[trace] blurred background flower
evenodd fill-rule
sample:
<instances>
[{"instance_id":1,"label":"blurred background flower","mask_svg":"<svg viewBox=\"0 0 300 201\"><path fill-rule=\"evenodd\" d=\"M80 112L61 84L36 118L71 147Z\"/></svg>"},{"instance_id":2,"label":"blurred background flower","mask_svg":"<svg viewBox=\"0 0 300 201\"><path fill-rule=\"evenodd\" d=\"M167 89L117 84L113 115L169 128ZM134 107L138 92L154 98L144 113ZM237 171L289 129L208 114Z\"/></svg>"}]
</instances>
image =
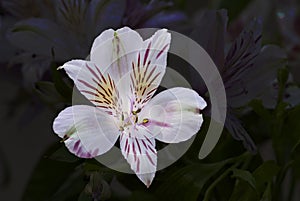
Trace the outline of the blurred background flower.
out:
<instances>
[{"instance_id":1,"label":"blurred background flower","mask_svg":"<svg viewBox=\"0 0 300 201\"><path fill-rule=\"evenodd\" d=\"M15 66L21 68L22 76L22 88L20 91L26 90L22 97L26 96L31 97L36 89L36 83L41 80L52 80L50 71L53 61L57 66L67 61L76 58L85 59L88 55L94 38L104 30L110 28L117 28L125 25L129 25L133 28L150 27L175 27L187 19L182 12L176 11L169 11L165 13L165 9L169 8L174 4L158 1L152 1L148 4L139 1L109 0L60 0L50 1L46 0L40 1L35 0L13 1L4 0L1 4L6 15L2 19L2 38L5 50L3 50L7 55L0 58L10 67ZM30 105L38 105L38 103L30 101L28 110L34 110ZM21 97L20 93L17 98Z\"/></svg>"},{"instance_id":2,"label":"blurred background flower","mask_svg":"<svg viewBox=\"0 0 300 201\"><path fill-rule=\"evenodd\" d=\"M272 81L275 80L278 68L283 66L286 58L284 51L277 46L271 45L261 46L262 34L262 23L259 19L251 21L232 42L226 43L229 34L227 31L228 16L226 10L209 11L204 11L197 21L197 26L191 35L208 53L212 58L218 68L224 83L227 97L228 109L225 125L228 130L236 140L240 140L249 151L255 153L256 151L256 145L241 124L240 120L235 116L244 111L239 109L246 106L251 100L261 98L262 95L267 96L265 92ZM206 93L207 89L202 81L200 92ZM199 79L195 78L196 82L194 86L199 85Z\"/></svg>"}]
</instances>

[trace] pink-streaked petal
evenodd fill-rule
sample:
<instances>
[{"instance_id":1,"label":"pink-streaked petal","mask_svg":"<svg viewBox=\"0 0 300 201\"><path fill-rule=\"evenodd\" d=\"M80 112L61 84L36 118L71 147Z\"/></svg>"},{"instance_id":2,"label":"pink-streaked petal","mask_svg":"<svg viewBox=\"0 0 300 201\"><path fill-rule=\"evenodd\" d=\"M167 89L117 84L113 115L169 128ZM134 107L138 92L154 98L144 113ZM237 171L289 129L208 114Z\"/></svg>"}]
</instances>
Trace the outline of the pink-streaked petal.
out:
<instances>
[{"instance_id":1,"label":"pink-streaked petal","mask_svg":"<svg viewBox=\"0 0 300 201\"><path fill-rule=\"evenodd\" d=\"M113 117L95 107L83 105L76 105L67 108L60 112L56 119L54 120L53 127L54 132L60 137L62 138L70 152L82 158L92 158L96 156L100 155L108 151L115 143L119 135L119 130L114 121Z\"/></svg>"},{"instance_id":2,"label":"pink-streaked petal","mask_svg":"<svg viewBox=\"0 0 300 201\"><path fill-rule=\"evenodd\" d=\"M148 187L150 186L154 178L156 170L157 164L157 153L155 147L155 139L146 137L141 138L132 136L136 135L126 131L121 134L120 139L120 146L122 154L130 165L131 168L135 173L140 180Z\"/></svg>"},{"instance_id":3,"label":"pink-streaked petal","mask_svg":"<svg viewBox=\"0 0 300 201\"><path fill-rule=\"evenodd\" d=\"M102 73L102 72L99 66L92 62L81 60L73 60L66 63L61 67L66 71L68 75L74 82L79 91L89 100L96 106L111 114L116 112L120 110L120 95L115 85L115 82L108 73Z\"/></svg>"},{"instance_id":4,"label":"pink-streaked petal","mask_svg":"<svg viewBox=\"0 0 300 201\"><path fill-rule=\"evenodd\" d=\"M113 78L117 80L122 78L124 74L128 72L130 68L130 62L132 59L142 47L143 41L141 37L137 32L133 30L128 27L124 27L115 31L111 29L105 31L100 34L94 41L91 51L91 61L101 66L104 72L108 70L113 77Z\"/></svg>"},{"instance_id":5,"label":"pink-streaked petal","mask_svg":"<svg viewBox=\"0 0 300 201\"><path fill-rule=\"evenodd\" d=\"M198 95L195 91L187 88L177 87L175 88L169 89L162 92L157 95L152 99L149 102L143 109L139 117L141 122L139 123L147 128L149 132L153 134L155 138L163 142L170 143L176 143L190 139L192 136L198 132L203 122L203 118L200 112L206 107L206 103L203 98ZM147 123L142 123L143 119L147 119Z\"/></svg>"},{"instance_id":6,"label":"pink-streaked petal","mask_svg":"<svg viewBox=\"0 0 300 201\"><path fill-rule=\"evenodd\" d=\"M161 81L164 75L166 70L167 58L167 53L169 49L171 37L170 33L168 33L166 29L161 29L155 33L152 37L143 42L142 48L135 57L131 64L132 69L130 74L131 86L131 90L133 94L134 98L134 109L142 108L151 98L155 92Z\"/></svg>"}]
</instances>

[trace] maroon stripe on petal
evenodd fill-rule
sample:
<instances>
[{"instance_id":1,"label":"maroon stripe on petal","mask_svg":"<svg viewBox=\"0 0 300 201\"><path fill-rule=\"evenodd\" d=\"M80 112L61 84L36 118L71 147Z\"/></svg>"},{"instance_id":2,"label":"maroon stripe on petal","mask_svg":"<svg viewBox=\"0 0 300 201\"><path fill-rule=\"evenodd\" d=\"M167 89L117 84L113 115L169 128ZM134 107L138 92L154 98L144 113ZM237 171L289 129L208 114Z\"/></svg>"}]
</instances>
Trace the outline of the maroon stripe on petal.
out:
<instances>
[{"instance_id":1,"label":"maroon stripe on petal","mask_svg":"<svg viewBox=\"0 0 300 201\"><path fill-rule=\"evenodd\" d=\"M145 66L149 53L151 45L151 42L149 42L149 44L147 48L145 53L143 65Z\"/></svg>"},{"instance_id":2,"label":"maroon stripe on petal","mask_svg":"<svg viewBox=\"0 0 300 201\"><path fill-rule=\"evenodd\" d=\"M150 72L148 76L149 77L147 77L145 82L149 82L148 81L156 69L158 67L154 66L152 70Z\"/></svg>"},{"instance_id":3,"label":"maroon stripe on petal","mask_svg":"<svg viewBox=\"0 0 300 201\"><path fill-rule=\"evenodd\" d=\"M109 83L112 88L113 86L112 82L113 82L110 76L111 75L108 75Z\"/></svg>"},{"instance_id":4,"label":"maroon stripe on petal","mask_svg":"<svg viewBox=\"0 0 300 201\"><path fill-rule=\"evenodd\" d=\"M147 95L149 95L157 89L156 87L154 88L148 92L147 91Z\"/></svg>"},{"instance_id":5,"label":"maroon stripe on petal","mask_svg":"<svg viewBox=\"0 0 300 201\"><path fill-rule=\"evenodd\" d=\"M132 67L134 75L135 79L136 77L136 75L134 62L132 62Z\"/></svg>"},{"instance_id":6,"label":"maroon stripe on petal","mask_svg":"<svg viewBox=\"0 0 300 201\"><path fill-rule=\"evenodd\" d=\"M157 77L162 73L160 72L156 74L150 82L149 81L148 87L153 83L156 78L157 80Z\"/></svg>"},{"instance_id":7,"label":"maroon stripe on petal","mask_svg":"<svg viewBox=\"0 0 300 201\"><path fill-rule=\"evenodd\" d=\"M154 162L153 161L148 152L146 152L146 155L148 159L153 166L155 166Z\"/></svg>"},{"instance_id":8,"label":"maroon stripe on petal","mask_svg":"<svg viewBox=\"0 0 300 201\"><path fill-rule=\"evenodd\" d=\"M146 143L145 143L143 139L142 142L145 148L147 149L148 147Z\"/></svg>"},{"instance_id":9,"label":"maroon stripe on petal","mask_svg":"<svg viewBox=\"0 0 300 201\"><path fill-rule=\"evenodd\" d=\"M124 149L127 150L128 146L128 139L126 139L125 145Z\"/></svg>"},{"instance_id":10,"label":"maroon stripe on petal","mask_svg":"<svg viewBox=\"0 0 300 201\"><path fill-rule=\"evenodd\" d=\"M153 120L149 120L148 126L150 124L162 127L171 127L171 125L167 123L163 122L161 122Z\"/></svg>"},{"instance_id":11,"label":"maroon stripe on petal","mask_svg":"<svg viewBox=\"0 0 300 201\"><path fill-rule=\"evenodd\" d=\"M153 146L152 142L150 140L147 136L144 135L145 139Z\"/></svg>"},{"instance_id":12,"label":"maroon stripe on petal","mask_svg":"<svg viewBox=\"0 0 300 201\"><path fill-rule=\"evenodd\" d=\"M149 148L149 150L155 154L156 154L156 151L154 149L153 150L151 146L147 147Z\"/></svg>"},{"instance_id":13,"label":"maroon stripe on petal","mask_svg":"<svg viewBox=\"0 0 300 201\"><path fill-rule=\"evenodd\" d=\"M135 138L140 154L141 152L141 148L139 143L137 139L138 138Z\"/></svg>"},{"instance_id":14,"label":"maroon stripe on petal","mask_svg":"<svg viewBox=\"0 0 300 201\"><path fill-rule=\"evenodd\" d=\"M130 80L131 78L132 85L135 85L135 83L132 77L132 75L130 75Z\"/></svg>"},{"instance_id":15,"label":"maroon stripe on petal","mask_svg":"<svg viewBox=\"0 0 300 201\"><path fill-rule=\"evenodd\" d=\"M161 51L157 54L156 59L158 59L168 46L170 44L166 44Z\"/></svg>"},{"instance_id":16,"label":"maroon stripe on petal","mask_svg":"<svg viewBox=\"0 0 300 201\"><path fill-rule=\"evenodd\" d=\"M127 159L130 151L130 146L129 144L127 151L126 150L127 154Z\"/></svg>"},{"instance_id":17,"label":"maroon stripe on petal","mask_svg":"<svg viewBox=\"0 0 300 201\"><path fill-rule=\"evenodd\" d=\"M138 66L140 66L140 52L138 55Z\"/></svg>"},{"instance_id":18,"label":"maroon stripe on petal","mask_svg":"<svg viewBox=\"0 0 300 201\"><path fill-rule=\"evenodd\" d=\"M136 168L137 174L140 170L140 161L138 157L137 160L137 166Z\"/></svg>"},{"instance_id":19,"label":"maroon stripe on petal","mask_svg":"<svg viewBox=\"0 0 300 201\"><path fill-rule=\"evenodd\" d=\"M100 78L92 68L87 64L86 65L87 69L93 74L95 78L97 78L98 81L101 82L101 79Z\"/></svg>"},{"instance_id":20,"label":"maroon stripe on petal","mask_svg":"<svg viewBox=\"0 0 300 201\"><path fill-rule=\"evenodd\" d=\"M92 156L89 152L86 154L86 158L92 158Z\"/></svg>"},{"instance_id":21,"label":"maroon stripe on petal","mask_svg":"<svg viewBox=\"0 0 300 201\"><path fill-rule=\"evenodd\" d=\"M102 81L106 83L106 81L104 77L99 68L95 65L97 71L101 77Z\"/></svg>"},{"instance_id":22,"label":"maroon stripe on petal","mask_svg":"<svg viewBox=\"0 0 300 201\"><path fill-rule=\"evenodd\" d=\"M132 141L132 146L134 157L134 161L136 161L137 157L136 156L136 152L135 148L134 141Z\"/></svg>"},{"instance_id":23,"label":"maroon stripe on petal","mask_svg":"<svg viewBox=\"0 0 300 201\"><path fill-rule=\"evenodd\" d=\"M96 107L107 109L109 108L107 106L97 105Z\"/></svg>"},{"instance_id":24,"label":"maroon stripe on petal","mask_svg":"<svg viewBox=\"0 0 300 201\"><path fill-rule=\"evenodd\" d=\"M97 97L99 97L99 94L89 91L85 90L81 90L80 92L85 93L96 96Z\"/></svg>"},{"instance_id":25,"label":"maroon stripe on petal","mask_svg":"<svg viewBox=\"0 0 300 201\"><path fill-rule=\"evenodd\" d=\"M79 82L83 84L87 87L96 91L97 91L97 88L96 88L85 81L80 79L78 79Z\"/></svg>"},{"instance_id":26,"label":"maroon stripe on petal","mask_svg":"<svg viewBox=\"0 0 300 201\"><path fill-rule=\"evenodd\" d=\"M82 155L81 151L82 153L82 147L79 147L79 148L76 153L78 154L76 155L80 155L78 156Z\"/></svg>"},{"instance_id":27,"label":"maroon stripe on petal","mask_svg":"<svg viewBox=\"0 0 300 201\"><path fill-rule=\"evenodd\" d=\"M74 147L73 147L75 151L78 149L80 143L80 139L79 141L78 139L74 145Z\"/></svg>"},{"instance_id":28,"label":"maroon stripe on petal","mask_svg":"<svg viewBox=\"0 0 300 201\"><path fill-rule=\"evenodd\" d=\"M106 95L110 96L107 92L105 88L99 83L98 82L98 86L103 90L101 91L104 91ZM103 95L105 94L101 93L102 96L105 96ZM99 91L98 89L99 93L101 92Z\"/></svg>"},{"instance_id":29,"label":"maroon stripe on petal","mask_svg":"<svg viewBox=\"0 0 300 201\"><path fill-rule=\"evenodd\" d=\"M98 147L97 149L94 150L92 156L97 156L99 151Z\"/></svg>"},{"instance_id":30,"label":"maroon stripe on petal","mask_svg":"<svg viewBox=\"0 0 300 201\"><path fill-rule=\"evenodd\" d=\"M143 81L145 77L149 68L150 61L149 61L147 66L144 72Z\"/></svg>"},{"instance_id":31,"label":"maroon stripe on petal","mask_svg":"<svg viewBox=\"0 0 300 201\"><path fill-rule=\"evenodd\" d=\"M99 100L93 99L89 100L92 102L100 103L98 104L103 104L104 102Z\"/></svg>"},{"instance_id":32,"label":"maroon stripe on petal","mask_svg":"<svg viewBox=\"0 0 300 201\"><path fill-rule=\"evenodd\" d=\"M146 88L144 88L141 94L143 96L146 90Z\"/></svg>"}]
</instances>

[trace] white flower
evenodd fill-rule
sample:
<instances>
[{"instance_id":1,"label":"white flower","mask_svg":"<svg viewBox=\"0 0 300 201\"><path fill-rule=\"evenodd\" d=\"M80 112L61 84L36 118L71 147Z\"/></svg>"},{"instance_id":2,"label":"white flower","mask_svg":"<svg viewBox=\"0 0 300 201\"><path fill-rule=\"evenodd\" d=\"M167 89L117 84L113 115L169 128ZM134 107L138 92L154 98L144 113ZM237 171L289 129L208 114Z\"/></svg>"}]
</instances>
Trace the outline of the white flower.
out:
<instances>
[{"instance_id":1,"label":"white flower","mask_svg":"<svg viewBox=\"0 0 300 201\"><path fill-rule=\"evenodd\" d=\"M139 34L127 27L115 31L111 29L105 31L95 39L90 54L91 61L73 60L66 63L61 67L65 70L78 89L95 106L77 105L69 107L62 111L54 121L53 129L64 141L69 151L82 158L93 158L110 150L119 137L121 152L137 176L148 188L155 175L157 164L157 152L155 146L155 139L167 143L176 143L187 140L197 133L204 121L200 112L206 106L206 102L193 90L179 87L166 90L152 98L166 70L167 54L170 44L171 36L166 29L159 30L150 38L144 41Z\"/></svg>"}]
</instances>

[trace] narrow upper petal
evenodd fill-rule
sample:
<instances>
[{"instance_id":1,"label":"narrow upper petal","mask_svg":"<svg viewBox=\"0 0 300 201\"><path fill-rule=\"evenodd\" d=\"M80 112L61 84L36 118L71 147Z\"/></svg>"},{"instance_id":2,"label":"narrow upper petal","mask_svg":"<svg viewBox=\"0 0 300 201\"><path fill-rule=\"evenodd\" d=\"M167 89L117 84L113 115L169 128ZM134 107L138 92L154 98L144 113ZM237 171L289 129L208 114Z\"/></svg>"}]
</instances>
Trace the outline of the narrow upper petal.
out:
<instances>
[{"instance_id":1,"label":"narrow upper petal","mask_svg":"<svg viewBox=\"0 0 300 201\"><path fill-rule=\"evenodd\" d=\"M134 110L141 108L149 101L155 92L161 81L166 69L167 59L167 54L170 44L171 36L165 28L158 31L151 37L147 40L143 41L139 34L127 27L125 27L116 31L108 30L102 33L94 42L91 52L91 61L97 64L100 63L105 72L109 74L115 82L123 99L122 108L131 108Z\"/></svg>"},{"instance_id":2,"label":"narrow upper petal","mask_svg":"<svg viewBox=\"0 0 300 201\"><path fill-rule=\"evenodd\" d=\"M120 146L122 154L130 165L131 168L135 173L140 180L148 187L150 186L154 178L156 170L157 164L157 153L155 147L155 139L147 137L147 132L144 128L140 127L132 130L131 131L127 130L122 133L120 137ZM135 131L139 135L135 135Z\"/></svg>"},{"instance_id":3,"label":"narrow upper petal","mask_svg":"<svg viewBox=\"0 0 300 201\"><path fill-rule=\"evenodd\" d=\"M92 158L96 156L100 155L108 151L115 143L119 135L119 131L116 125L112 116L100 110L95 107L83 105L76 105L67 108L59 113L58 117L54 120L53 127L54 132L60 137L64 140L65 144L69 151L81 158Z\"/></svg>"},{"instance_id":4,"label":"narrow upper petal","mask_svg":"<svg viewBox=\"0 0 300 201\"><path fill-rule=\"evenodd\" d=\"M187 88L176 87L176 88L169 89L162 92L157 95L145 106L140 115L141 123L144 126L154 135L156 139L168 143L175 143L187 140L191 137L198 132L202 124L203 120L202 114L199 113L206 107L206 103L203 98L198 95L195 91Z\"/></svg>"},{"instance_id":5,"label":"narrow upper petal","mask_svg":"<svg viewBox=\"0 0 300 201\"><path fill-rule=\"evenodd\" d=\"M167 53L169 49L171 39L171 35L167 31L166 29L161 29L155 33L152 37L143 42L142 49L136 54L134 59L131 64L132 69L130 73L130 83L131 91L134 101L134 110L140 109L149 101L155 92L157 88L161 82L162 78L165 74L167 62Z\"/></svg>"},{"instance_id":6,"label":"narrow upper petal","mask_svg":"<svg viewBox=\"0 0 300 201\"><path fill-rule=\"evenodd\" d=\"M103 32L95 39L91 49L90 57L91 55L91 61L101 66L103 71L110 70L113 77L117 79L121 79L123 75L127 73L129 69L130 65L129 64L132 59L142 47L143 41L142 37L135 31L126 26L122 28L115 31L111 29L107 30Z\"/></svg>"},{"instance_id":7,"label":"narrow upper petal","mask_svg":"<svg viewBox=\"0 0 300 201\"><path fill-rule=\"evenodd\" d=\"M79 91L89 100L96 106L111 114L114 114L120 110L120 95L115 83L115 82L112 78L109 73L102 73L102 72L99 66L92 62L81 60L73 60L64 64L61 68L65 69L68 75L74 82Z\"/></svg>"}]
</instances>

